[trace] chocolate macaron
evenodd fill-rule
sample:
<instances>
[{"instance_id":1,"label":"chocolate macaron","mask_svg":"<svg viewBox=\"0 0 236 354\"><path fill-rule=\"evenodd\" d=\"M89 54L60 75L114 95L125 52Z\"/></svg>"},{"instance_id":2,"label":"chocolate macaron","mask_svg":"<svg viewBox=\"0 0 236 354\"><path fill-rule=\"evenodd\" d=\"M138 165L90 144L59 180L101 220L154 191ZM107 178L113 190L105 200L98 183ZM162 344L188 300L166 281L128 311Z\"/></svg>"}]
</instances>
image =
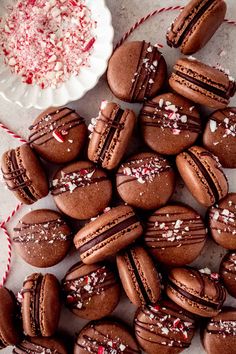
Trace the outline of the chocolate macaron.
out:
<instances>
[{"instance_id":1,"label":"chocolate macaron","mask_svg":"<svg viewBox=\"0 0 236 354\"><path fill-rule=\"evenodd\" d=\"M80 162L75 162L64 167L57 172L52 182L51 192L54 198L54 200L58 208L64 213L72 218L84 220L96 216L100 213L109 205L112 195L112 185L107 176L106 172L99 168L89 161L78 161Z\"/></svg>"},{"instance_id":2,"label":"chocolate macaron","mask_svg":"<svg viewBox=\"0 0 236 354\"><path fill-rule=\"evenodd\" d=\"M95 321L91 322L84 327L79 334L75 344L74 350L74 354L79 354L96 353L100 354L111 353L113 352L119 354L140 354L140 351L136 342L132 335L130 334L131 330L119 322L104 320L101 321Z\"/></svg>"},{"instance_id":3,"label":"chocolate macaron","mask_svg":"<svg viewBox=\"0 0 236 354\"><path fill-rule=\"evenodd\" d=\"M187 205L179 204L174 204L172 205L167 205L156 211L150 216L147 222L144 235L145 244L152 255L160 262L169 266L182 266L190 263L196 259L199 255L204 246L207 235L207 231L202 219L196 211Z\"/></svg>"},{"instance_id":4,"label":"chocolate macaron","mask_svg":"<svg viewBox=\"0 0 236 354\"><path fill-rule=\"evenodd\" d=\"M167 72L167 68L165 60L161 53L158 51L157 47L150 44L144 41L135 41L131 42L127 42L116 49L109 61L107 75L107 79L111 90L115 96L122 100L130 102L142 102L144 99L154 97L160 90L162 88L166 78Z\"/></svg>"},{"instance_id":5,"label":"chocolate macaron","mask_svg":"<svg viewBox=\"0 0 236 354\"><path fill-rule=\"evenodd\" d=\"M60 213L47 209L40 209L28 213L21 218L14 229L14 234L13 241L18 254L28 263L36 267L50 267L60 262L66 255L72 243L72 232Z\"/></svg>"},{"instance_id":6,"label":"chocolate macaron","mask_svg":"<svg viewBox=\"0 0 236 354\"><path fill-rule=\"evenodd\" d=\"M87 129L84 121L76 112L76 111L67 107L61 107L59 108L50 108L40 114L29 128L30 132L29 139L30 146L44 159L54 163L65 163L75 159L79 154L84 145L87 135Z\"/></svg>"},{"instance_id":7,"label":"chocolate macaron","mask_svg":"<svg viewBox=\"0 0 236 354\"><path fill-rule=\"evenodd\" d=\"M162 156L152 152L146 152L137 154L131 157L119 167L116 176L116 185L118 193L125 202L134 207L148 210L157 208L167 203L174 191L175 187L175 174L173 169L168 160L163 157Z\"/></svg>"},{"instance_id":8,"label":"chocolate macaron","mask_svg":"<svg viewBox=\"0 0 236 354\"><path fill-rule=\"evenodd\" d=\"M236 250L236 193L230 193L217 204L213 206L209 209L208 215L208 219L209 227L211 235L216 243L225 248L232 250Z\"/></svg>"},{"instance_id":9,"label":"chocolate macaron","mask_svg":"<svg viewBox=\"0 0 236 354\"><path fill-rule=\"evenodd\" d=\"M173 93L167 93L156 97L144 103L143 107L140 113L141 130L144 141L150 148L158 153L168 155L174 155L193 145L197 138L201 132L201 122L199 113L194 104L185 98Z\"/></svg>"},{"instance_id":10,"label":"chocolate macaron","mask_svg":"<svg viewBox=\"0 0 236 354\"><path fill-rule=\"evenodd\" d=\"M227 195L228 191L228 182L221 165L217 157L207 150L199 146L195 146L179 154L176 159L176 164L179 172L187 187L197 201L204 206L207 207L211 206L216 203Z\"/></svg>"},{"instance_id":11,"label":"chocolate macaron","mask_svg":"<svg viewBox=\"0 0 236 354\"><path fill-rule=\"evenodd\" d=\"M236 91L236 84L234 79L222 70L215 68L193 59L181 58L176 63L174 67L174 71L169 79L169 83L172 89L183 96L197 103L208 106L215 109L221 109L226 107L229 103L231 97L233 97Z\"/></svg>"},{"instance_id":12,"label":"chocolate macaron","mask_svg":"<svg viewBox=\"0 0 236 354\"><path fill-rule=\"evenodd\" d=\"M4 287L0 287L0 350L8 346L17 344L21 341L21 337L20 330L17 318L17 303L14 295L11 291Z\"/></svg>"},{"instance_id":13,"label":"chocolate macaron","mask_svg":"<svg viewBox=\"0 0 236 354\"><path fill-rule=\"evenodd\" d=\"M70 268L66 274L62 282L63 293L66 305L75 315L82 318L92 320L96 320L106 316L113 312L119 301L120 297L120 285L115 274L107 264L99 264L85 265L81 261Z\"/></svg>"},{"instance_id":14,"label":"chocolate macaron","mask_svg":"<svg viewBox=\"0 0 236 354\"><path fill-rule=\"evenodd\" d=\"M159 353L164 354L177 354L189 347L195 332L196 322L194 317L195 316L183 309L173 302L169 300L163 300L154 305L149 305L138 309L135 316L134 325L136 338L141 348L148 354L155 354Z\"/></svg>"},{"instance_id":15,"label":"chocolate macaron","mask_svg":"<svg viewBox=\"0 0 236 354\"><path fill-rule=\"evenodd\" d=\"M62 341L55 337L45 338L47 337L26 337L21 343L14 347L12 353L15 354L66 354L68 353L67 349Z\"/></svg>"},{"instance_id":16,"label":"chocolate macaron","mask_svg":"<svg viewBox=\"0 0 236 354\"><path fill-rule=\"evenodd\" d=\"M226 289L230 295L236 298L236 252L228 252L223 258L220 265L220 275Z\"/></svg>"},{"instance_id":17,"label":"chocolate macaron","mask_svg":"<svg viewBox=\"0 0 236 354\"><path fill-rule=\"evenodd\" d=\"M140 222L135 214L133 209L129 206L122 205L111 209L111 210L103 214L83 227L74 237L74 243L79 252L81 260L86 264L91 264L102 261L111 255L115 254L135 241L139 237L141 236L143 229Z\"/></svg>"},{"instance_id":18,"label":"chocolate macaron","mask_svg":"<svg viewBox=\"0 0 236 354\"><path fill-rule=\"evenodd\" d=\"M97 118L93 118L89 127L92 132L88 149L88 158L92 161L101 165L102 167L110 170L116 167L120 162L124 154L132 134L136 120L135 113L129 109L122 110L119 105L111 102L103 101L101 105L101 109Z\"/></svg>"},{"instance_id":19,"label":"chocolate macaron","mask_svg":"<svg viewBox=\"0 0 236 354\"><path fill-rule=\"evenodd\" d=\"M227 7L225 1L221 0L191 0L184 8L172 24L167 33L167 44L171 47L177 48L180 47L182 53L187 55L192 54L204 47L211 38L222 23L223 23Z\"/></svg>"},{"instance_id":20,"label":"chocolate macaron","mask_svg":"<svg viewBox=\"0 0 236 354\"><path fill-rule=\"evenodd\" d=\"M236 107L228 107L227 109L221 110L216 111L210 116L204 131L203 138L203 143L206 148L213 153L218 157L223 167L228 168L236 168L236 145L235 141L236 137Z\"/></svg>"},{"instance_id":21,"label":"chocolate macaron","mask_svg":"<svg viewBox=\"0 0 236 354\"><path fill-rule=\"evenodd\" d=\"M9 190L13 192L20 201L25 204L32 204L38 200L46 196L49 190L47 178L40 161L35 154L28 144L24 144L14 149L12 149L4 153L2 157L1 170L2 170L3 178Z\"/></svg>"},{"instance_id":22,"label":"chocolate macaron","mask_svg":"<svg viewBox=\"0 0 236 354\"><path fill-rule=\"evenodd\" d=\"M186 310L199 316L208 317L216 316L220 312L226 297L226 292L215 273L207 274L190 267L183 268L173 268L169 273L169 277L166 292L170 299Z\"/></svg>"},{"instance_id":23,"label":"chocolate macaron","mask_svg":"<svg viewBox=\"0 0 236 354\"><path fill-rule=\"evenodd\" d=\"M57 329L60 315L60 290L57 278L52 274L47 274L43 275L39 273L34 273L26 278L23 284L23 287L20 293L21 297L21 307L24 333L29 336L33 337L38 336L49 337L53 335Z\"/></svg>"},{"instance_id":24,"label":"chocolate macaron","mask_svg":"<svg viewBox=\"0 0 236 354\"><path fill-rule=\"evenodd\" d=\"M117 256L117 265L121 281L125 291L131 302L136 305L141 306L146 304L153 303L157 302L160 296L161 290L159 275L151 258L147 252L144 248L139 246L136 246L126 250Z\"/></svg>"},{"instance_id":25,"label":"chocolate macaron","mask_svg":"<svg viewBox=\"0 0 236 354\"><path fill-rule=\"evenodd\" d=\"M236 308L224 308L222 312L210 320L207 325L204 332L203 339L203 343L205 351L209 354L231 354L235 353L236 343Z\"/></svg>"}]
</instances>

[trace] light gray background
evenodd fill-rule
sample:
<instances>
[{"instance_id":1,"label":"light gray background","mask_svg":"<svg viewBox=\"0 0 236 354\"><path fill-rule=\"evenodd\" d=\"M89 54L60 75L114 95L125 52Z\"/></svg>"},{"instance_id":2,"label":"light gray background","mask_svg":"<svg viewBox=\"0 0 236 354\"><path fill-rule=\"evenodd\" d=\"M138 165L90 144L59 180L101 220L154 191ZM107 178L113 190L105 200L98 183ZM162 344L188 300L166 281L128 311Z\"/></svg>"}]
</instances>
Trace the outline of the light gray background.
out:
<instances>
[{"instance_id":1,"label":"light gray background","mask_svg":"<svg viewBox=\"0 0 236 354\"><path fill-rule=\"evenodd\" d=\"M107 0L107 4L112 13L115 32L115 43L120 39L124 32L128 30L136 20L154 9L166 6L184 5L187 1L165 0L167 1L147 0ZM236 48L235 43L236 27L223 24L220 29L208 45L194 56L210 64L215 65L219 63L230 70L232 76L236 77ZM31 124L33 119L38 115L39 111L35 109L25 110L14 104L9 103L0 98L0 120L4 123L23 136L27 138L27 127ZM153 43L160 43L165 44L165 33L171 22L177 16L177 11L158 15L151 19L144 25L138 29L130 39L144 39ZM105 99L118 101L112 95L107 86L105 75L95 88L79 101L71 103L70 106L76 108L80 114L86 118L88 123L91 117L96 116L101 100ZM39 270L28 265L17 256L13 250L12 269L6 285L15 292L19 291L25 276ZM217 272L221 257L226 251L209 241L202 254L194 264L202 268L206 266ZM79 330L86 322L71 314L68 310L63 309L59 328L65 330L72 335ZM0 221L5 219L8 214L16 205L17 201L0 182ZM78 260L78 256L73 249L65 260L58 265L49 269L42 270L43 273L52 272L61 279L69 267ZM135 307L123 296L122 300L114 314L132 324ZM30 207L26 206L22 209L8 226L10 233L20 216L33 209L49 207L56 208L50 196ZM184 187L177 192L172 199L185 201L194 207L204 215L205 211L194 201ZM0 228L0 276L3 273L7 257L7 243L4 235ZM6 150L18 144L17 142L0 129L0 155ZM173 64L180 54L178 50L171 49L165 45L163 52L168 64L169 74ZM184 353L199 354L204 352L197 334L190 348ZM236 0L227 0L228 8L227 17L236 19ZM236 192L236 173L226 169L230 184L230 190ZM236 305L236 301L228 297L227 303ZM11 353L11 348L2 350L3 354ZM139 104L131 106L138 112L140 108ZM201 118L205 119L207 113L203 113ZM236 105L236 98L230 102ZM224 50L224 56L219 55Z\"/></svg>"}]
</instances>

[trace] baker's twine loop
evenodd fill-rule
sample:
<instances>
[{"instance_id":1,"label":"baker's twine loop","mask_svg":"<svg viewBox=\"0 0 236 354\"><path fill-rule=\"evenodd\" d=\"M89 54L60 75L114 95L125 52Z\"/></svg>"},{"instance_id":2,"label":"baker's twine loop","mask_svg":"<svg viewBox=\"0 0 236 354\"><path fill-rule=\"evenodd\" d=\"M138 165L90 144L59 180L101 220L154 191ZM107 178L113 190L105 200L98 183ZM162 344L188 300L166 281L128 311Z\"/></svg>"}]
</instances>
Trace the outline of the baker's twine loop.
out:
<instances>
[{"instance_id":1,"label":"baker's twine loop","mask_svg":"<svg viewBox=\"0 0 236 354\"><path fill-rule=\"evenodd\" d=\"M11 238L7 230L6 225L11 219L18 211L23 204L20 202L7 218L6 220L0 223L0 228L6 236L7 242L8 251L7 260L7 264L3 275L0 283L0 287L4 285L6 282L11 270L12 246ZM149 19L153 17L158 14L166 12L181 10L185 7L184 6L176 5L178 6L163 7L159 9L156 9L140 19L127 31L116 45L114 50L121 46L132 33ZM17 140L22 143L27 143L27 140L22 137L10 129L4 124L0 121L0 128L13 138ZM225 19L224 21L230 25L236 26L236 20ZM161 48L164 46L158 43L157 46Z\"/></svg>"}]
</instances>

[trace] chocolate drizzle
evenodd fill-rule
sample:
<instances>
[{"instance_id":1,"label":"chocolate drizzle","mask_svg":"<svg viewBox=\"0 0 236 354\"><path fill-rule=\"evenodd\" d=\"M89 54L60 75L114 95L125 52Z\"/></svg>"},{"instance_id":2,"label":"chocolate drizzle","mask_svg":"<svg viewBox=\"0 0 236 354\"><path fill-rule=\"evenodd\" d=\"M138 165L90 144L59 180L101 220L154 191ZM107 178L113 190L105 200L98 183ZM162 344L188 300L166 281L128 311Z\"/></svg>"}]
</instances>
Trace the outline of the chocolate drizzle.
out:
<instances>
[{"instance_id":1,"label":"chocolate drizzle","mask_svg":"<svg viewBox=\"0 0 236 354\"><path fill-rule=\"evenodd\" d=\"M89 336L88 336L85 331L82 335L82 342L80 343L77 341L76 345L80 348L89 352L90 353L98 353L99 346L100 347L104 349L106 354L113 354L115 349L116 350L115 354L135 354L139 353L139 350L134 349L125 343L123 343L120 339L115 336L115 339L111 337L106 333L104 333L99 330L97 325L93 324L88 328L93 329L93 334Z\"/></svg>"},{"instance_id":2,"label":"chocolate drizzle","mask_svg":"<svg viewBox=\"0 0 236 354\"><path fill-rule=\"evenodd\" d=\"M209 172L204 165L196 155L190 150L188 150L187 153L192 159L201 172L205 179L214 197L215 201L218 201L220 198L221 197L219 192ZM213 155L212 154L207 152L205 152L201 153L201 157L202 156L206 155L211 157L212 159Z\"/></svg>"},{"instance_id":3,"label":"chocolate drizzle","mask_svg":"<svg viewBox=\"0 0 236 354\"><path fill-rule=\"evenodd\" d=\"M235 92L236 86L235 82L229 81L229 87L227 88L221 84L212 82L212 84L209 84L202 80L195 77L195 73L193 72L189 69L189 70L192 74L192 76L189 75L177 70L176 75L190 82L195 85L200 87L224 99L228 100L233 96ZM217 85L222 87L218 88L213 85Z\"/></svg>"},{"instance_id":4,"label":"chocolate drizzle","mask_svg":"<svg viewBox=\"0 0 236 354\"><path fill-rule=\"evenodd\" d=\"M201 126L199 118L190 115L186 113L186 117L187 118L186 122L181 121L181 116L179 112L183 115L185 115L182 111L180 107L175 106L177 110L177 114L172 111L168 110L168 106L160 107L159 103L152 101L148 101L144 106L141 111L140 116L144 125L146 126L155 127L163 129L168 128L172 130L179 129L181 133L181 131L188 131L193 133L200 134L201 132ZM172 119L173 115L175 115L175 119ZM151 107L152 111L147 109Z\"/></svg>"},{"instance_id":5,"label":"chocolate drizzle","mask_svg":"<svg viewBox=\"0 0 236 354\"><path fill-rule=\"evenodd\" d=\"M127 260L130 264L133 272L134 272L135 278L138 284L138 286L141 292L143 299L142 303L146 303L147 304L151 302L151 300L147 291L146 290L139 272L135 262L135 250L128 250L125 254L125 259L127 256Z\"/></svg>"},{"instance_id":6,"label":"chocolate drizzle","mask_svg":"<svg viewBox=\"0 0 236 354\"><path fill-rule=\"evenodd\" d=\"M116 132L121 130L122 128L123 130L124 125L120 123L121 120L124 113L124 110L121 109L116 107L113 111L112 113L112 117L115 112L115 114L114 118L109 124L107 123L111 120L106 120L106 122L108 129L107 135L99 155L99 161L102 162L104 161L107 151L111 143Z\"/></svg>"},{"instance_id":7,"label":"chocolate drizzle","mask_svg":"<svg viewBox=\"0 0 236 354\"><path fill-rule=\"evenodd\" d=\"M18 235L13 238L13 241L19 243L30 242L34 242L38 243L44 241L48 241L48 243L52 243L55 241L66 241L72 239L72 234L67 232L68 233L63 233L60 228L67 226L64 220L60 219L54 220L50 220L46 222L35 223L31 224L20 221L21 226L17 227L12 230Z\"/></svg>"},{"instance_id":8,"label":"chocolate drizzle","mask_svg":"<svg viewBox=\"0 0 236 354\"><path fill-rule=\"evenodd\" d=\"M139 338L143 341L150 343L177 348L187 348L190 346L195 327L195 322L193 318L183 310L181 310L178 312L170 307L165 303L162 307L159 303L156 307L154 306L149 306L143 307L139 314L135 320L135 331L137 338ZM141 321L140 316L142 319Z\"/></svg>"},{"instance_id":9,"label":"chocolate drizzle","mask_svg":"<svg viewBox=\"0 0 236 354\"><path fill-rule=\"evenodd\" d=\"M86 309L86 305L90 304L92 297L104 293L108 289L112 288L117 284L114 276L112 272L106 266L102 266L97 269L80 277L69 280L63 279L63 289L66 299L66 303L69 308L74 309ZM75 266L68 272L66 276L80 268L84 265L80 262L77 266Z\"/></svg>"},{"instance_id":10,"label":"chocolate drizzle","mask_svg":"<svg viewBox=\"0 0 236 354\"><path fill-rule=\"evenodd\" d=\"M219 234L224 233L228 233L236 237L236 206L232 201L232 203L228 210L226 206L226 208L221 208L218 206L213 206L210 210L209 215L210 219L211 229L217 231ZM234 207L234 210L230 209Z\"/></svg>"},{"instance_id":11,"label":"chocolate drizzle","mask_svg":"<svg viewBox=\"0 0 236 354\"><path fill-rule=\"evenodd\" d=\"M47 348L41 345L35 344L27 340L23 340L22 342L15 347L14 346L13 353L16 354L62 354L55 349L53 349Z\"/></svg>"},{"instance_id":12,"label":"chocolate drizzle","mask_svg":"<svg viewBox=\"0 0 236 354\"><path fill-rule=\"evenodd\" d=\"M219 335L221 335L225 337L228 336L236 336L236 320L219 320L217 321L213 318L208 325L207 329L207 333Z\"/></svg>"},{"instance_id":13,"label":"chocolate drizzle","mask_svg":"<svg viewBox=\"0 0 236 354\"><path fill-rule=\"evenodd\" d=\"M10 172L5 172L2 170L3 177L7 185L9 190L14 191L22 190L27 196L30 200L31 201L35 202L37 200L30 190L29 187L31 184L27 176L26 171L24 168L19 166L16 155L19 150L19 148L15 149L17 150L10 150L9 154L8 155L9 161L11 165L12 171ZM8 182L10 182L14 183L14 187L10 186Z\"/></svg>"},{"instance_id":14,"label":"chocolate drizzle","mask_svg":"<svg viewBox=\"0 0 236 354\"><path fill-rule=\"evenodd\" d=\"M203 274L196 270L188 267L189 268L187 268L192 276L197 278L200 287L199 296L194 295L189 292L185 290L175 283L169 278L169 287L189 300L197 303L205 307L214 308L212 309L219 310L221 308L226 296L224 289L220 283L212 280L212 284L217 292L215 300L212 300L206 299L205 284L205 280ZM207 277L206 274L205 277Z\"/></svg>"},{"instance_id":15,"label":"chocolate drizzle","mask_svg":"<svg viewBox=\"0 0 236 354\"><path fill-rule=\"evenodd\" d=\"M131 102L135 102L139 97L142 91L142 98L149 97L152 86L155 81L156 72L158 71L159 62L162 56L158 49L150 44L143 41L141 49L137 68L133 79L132 80L132 84L129 95Z\"/></svg>"},{"instance_id":16,"label":"chocolate drizzle","mask_svg":"<svg viewBox=\"0 0 236 354\"><path fill-rule=\"evenodd\" d=\"M228 253L223 260L223 262L221 264L221 270L225 276L226 275L229 274L229 275L231 274L235 277L232 279L235 279L236 273L236 253Z\"/></svg>"},{"instance_id":17,"label":"chocolate drizzle","mask_svg":"<svg viewBox=\"0 0 236 354\"><path fill-rule=\"evenodd\" d=\"M96 183L104 181L108 179L106 176L94 177L92 176L96 173L96 169L95 167L91 167L91 168L77 170L70 172L66 173L62 171L61 173L61 177L59 179L55 179L53 180L53 184L51 188L52 195L55 196L59 195L63 193L68 192L72 193L76 188L83 187Z\"/></svg>"},{"instance_id":18,"label":"chocolate drizzle","mask_svg":"<svg viewBox=\"0 0 236 354\"><path fill-rule=\"evenodd\" d=\"M166 214L159 214L161 213L154 214L152 218L148 221L145 236L145 241L149 247L157 249L163 249L171 247L179 247L182 245L192 245L196 244L201 243L205 240L206 236L206 230L200 216L193 217L189 217L186 213L174 213L169 213L169 221Z\"/></svg>"},{"instance_id":19,"label":"chocolate drizzle","mask_svg":"<svg viewBox=\"0 0 236 354\"><path fill-rule=\"evenodd\" d=\"M139 222L136 216L131 214L131 215L127 217L123 220L122 221L117 223L113 226L108 229L108 230L101 233L97 236L93 238L78 248L79 253L81 254L87 251L101 242L106 240L116 234L120 232L128 232L130 227L140 223Z\"/></svg>"},{"instance_id":20,"label":"chocolate drizzle","mask_svg":"<svg viewBox=\"0 0 236 354\"><path fill-rule=\"evenodd\" d=\"M46 143L52 139L54 139L52 134L54 130L62 130L66 132L75 127L83 123L84 121L75 111L67 107L65 107L56 110L43 117L40 121L29 127L29 130L33 131L29 137L30 144L42 145ZM62 115L59 114L62 113Z\"/></svg>"},{"instance_id":21,"label":"chocolate drizzle","mask_svg":"<svg viewBox=\"0 0 236 354\"><path fill-rule=\"evenodd\" d=\"M159 156L152 157L147 157L140 159L131 160L123 164L117 172L116 176L124 176L128 178L123 180L116 186L119 187L124 184L132 181L136 181L142 184L146 182L152 182L156 176L163 172L165 172L171 169L171 167L168 163L163 157Z\"/></svg>"}]
</instances>

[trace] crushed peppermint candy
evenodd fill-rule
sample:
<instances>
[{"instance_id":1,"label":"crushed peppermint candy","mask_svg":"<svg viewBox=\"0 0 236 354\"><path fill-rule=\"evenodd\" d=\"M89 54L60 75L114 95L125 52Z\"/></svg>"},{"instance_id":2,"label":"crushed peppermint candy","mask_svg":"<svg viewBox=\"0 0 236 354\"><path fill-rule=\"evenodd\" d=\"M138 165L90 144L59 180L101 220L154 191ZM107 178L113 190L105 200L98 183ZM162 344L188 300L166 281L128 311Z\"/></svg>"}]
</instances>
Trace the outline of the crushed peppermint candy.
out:
<instances>
[{"instance_id":1,"label":"crushed peppermint candy","mask_svg":"<svg viewBox=\"0 0 236 354\"><path fill-rule=\"evenodd\" d=\"M236 336L236 321L232 320L219 320L218 322L214 320L214 317L210 322L208 326L208 327L210 334L212 325L215 330L214 326L215 328L216 326L218 330L218 334L223 335L224 337L227 335L231 335Z\"/></svg>"},{"instance_id":2,"label":"crushed peppermint candy","mask_svg":"<svg viewBox=\"0 0 236 354\"><path fill-rule=\"evenodd\" d=\"M96 23L92 18L91 11L86 5L84 0L18 0L14 7L9 7L8 13L5 18L0 18L0 53L4 58L5 64L9 66L11 72L21 77L23 82L32 85L36 84L42 89L49 87L56 88L73 76L77 76L82 66L89 66L89 59L96 39L95 35Z\"/></svg>"},{"instance_id":3,"label":"crushed peppermint candy","mask_svg":"<svg viewBox=\"0 0 236 354\"><path fill-rule=\"evenodd\" d=\"M186 109L183 109L183 107L178 106L167 100L161 98L157 104L153 106L153 102L147 102L146 107L144 106L141 115L148 118L155 120L157 125L160 129L165 130L166 128L170 129L173 135L179 135L183 131L200 132L200 123L197 118L186 112ZM192 106L189 110L190 113L196 107ZM146 110L146 108L151 108L155 107L155 110L150 109Z\"/></svg>"},{"instance_id":4,"label":"crushed peppermint candy","mask_svg":"<svg viewBox=\"0 0 236 354\"><path fill-rule=\"evenodd\" d=\"M200 273L204 274L211 275L212 272L211 271L209 268L205 267L205 268L199 270Z\"/></svg>"},{"instance_id":5,"label":"crushed peppermint candy","mask_svg":"<svg viewBox=\"0 0 236 354\"><path fill-rule=\"evenodd\" d=\"M63 220L59 218L59 219L41 223L31 224L27 224L21 221L19 221L20 226L14 228L15 236L13 239L14 242L21 243L29 242L40 243L46 241L51 244L55 241L65 241L71 238L71 234L68 232L62 232L61 228L66 225Z\"/></svg>"},{"instance_id":6,"label":"crushed peppermint candy","mask_svg":"<svg viewBox=\"0 0 236 354\"><path fill-rule=\"evenodd\" d=\"M121 166L122 172L123 175L133 177L141 184L143 184L147 182L152 182L156 176L160 174L161 172L169 169L170 167L166 162L165 158L159 157L155 157L153 158L140 160L136 160L128 162L124 165Z\"/></svg>"},{"instance_id":7,"label":"crushed peppermint candy","mask_svg":"<svg viewBox=\"0 0 236 354\"><path fill-rule=\"evenodd\" d=\"M236 114L233 112L229 112L229 114L231 118L225 117L223 121L220 121L220 122L214 119L214 117L211 118L210 123L210 129L212 133L213 133L219 129L219 128L223 128L224 129L224 133L222 135L223 138L227 138L229 136L235 137L236 135L236 122L234 119L230 119Z\"/></svg>"},{"instance_id":8,"label":"crushed peppermint candy","mask_svg":"<svg viewBox=\"0 0 236 354\"><path fill-rule=\"evenodd\" d=\"M52 183L52 193L63 193L67 191L71 193L77 188L79 187L83 187L92 183L92 178L94 174L97 170L89 168L87 169L81 169L81 170L69 173L64 173L64 171L61 171L61 177L53 180Z\"/></svg>"},{"instance_id":9,"label":"crushed peppermint candy","mask_svg":"<svg viewBox=\"0 0 236 354\"><path fill-rule=\"evenodd\" d=\"M64 290L67 295L66 297L68 305L76 308L81 309L86 305L90 303L93 296L101 294L104 290L109 284L113 284L113 280L111 274L105 266L104 266L88 274L75 279L69 280L65 280L63 284Z\"/></svg>"}]
</instances>

